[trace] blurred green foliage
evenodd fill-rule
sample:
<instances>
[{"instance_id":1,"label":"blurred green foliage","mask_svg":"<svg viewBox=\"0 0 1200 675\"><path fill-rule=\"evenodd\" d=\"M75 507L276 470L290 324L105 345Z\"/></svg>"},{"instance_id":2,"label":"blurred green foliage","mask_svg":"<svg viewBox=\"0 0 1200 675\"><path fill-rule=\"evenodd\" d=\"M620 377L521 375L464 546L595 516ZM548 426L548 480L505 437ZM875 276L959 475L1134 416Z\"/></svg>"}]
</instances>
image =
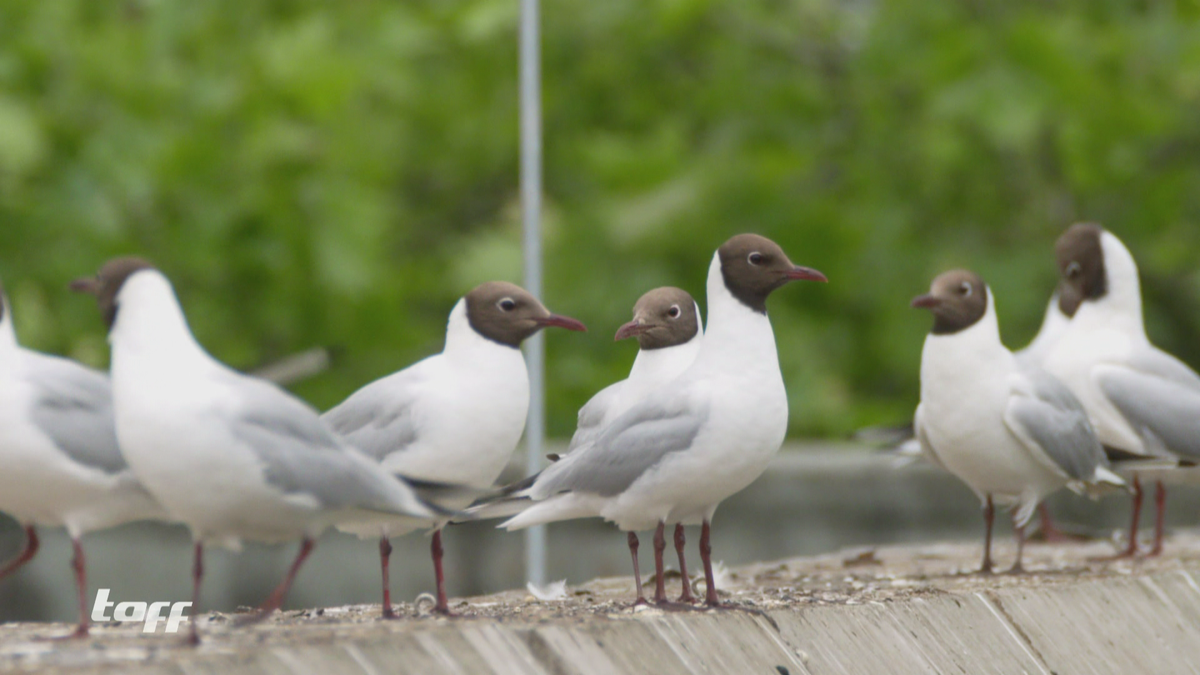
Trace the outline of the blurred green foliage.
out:
<instances>
[{"instance_id":1,"label":"blurred green foliage","mask_svg":"<svg viewBox=\"0 0 1200 675\"><path fill-rule=\"evenodd\" d=\"M546 199L547 305L589 323L592 333L548 335L551 432L566 436L587 396L626 373L635 346L609 338L641 293L657 285L677 284L699 295L713 249L734 232L757 231L779 240L795 261L826 271L832 283L784 288L770 307L792 403L792 433L818 436L908 417L917 398L917 365L928 318L907 308L938 271L962 265L980 271L995 289L1006 341L1018 347L1033 335L1054 282L1051 244L1064 227L1080 218L1100 221L1123 238L1141 262L1151 336L1195 365L1200 364L1200 12L1197 2L1089 0L543 0ZM0 264L24 343L100 365L106 360L102 328L88 299L69 295L64 285L116 254L145 254L171 275L199 338L219 358L245 369L318 344L339 348L334 368L296 388L320 408L330 406L361 385L439 349L446 315L458 295L489 277L520 281L516 0L207 1L0 0Z\"/></svg>"}]
</instances>

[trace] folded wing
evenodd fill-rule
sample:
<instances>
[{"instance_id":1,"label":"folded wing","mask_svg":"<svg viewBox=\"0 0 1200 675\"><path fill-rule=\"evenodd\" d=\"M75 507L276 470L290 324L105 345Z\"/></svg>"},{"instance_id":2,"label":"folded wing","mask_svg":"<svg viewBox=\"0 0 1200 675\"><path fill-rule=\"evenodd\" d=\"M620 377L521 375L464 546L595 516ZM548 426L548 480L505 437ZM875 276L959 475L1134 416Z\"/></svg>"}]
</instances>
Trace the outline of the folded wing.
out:
<instances>
[{"instance_id":1,"label":"folded wing","mask_svg":"<svg viewBox=\"0 0 1200 675\"><path fill-rule=\"evenodd\" d=\"M421 501L409 486L389 476L365 455L344 444L318 416L316 411L268 383L244 377L237 390L240 395L231 407L229 423L235 437L251 448L263 466L266 479L285 493L310 495L327 509L365 509L426 518L437 515L431 507Z\"/></svg>"},{"instance_id":2,"label":"folded wing","mask_svg":"<svg viewBox=\"0 0 1200 675\"><path fill-rule=\"evenodd\" d=\"M1049 469L1070 480L1088 482L1094 479L1098 468L1108 464L1085 410L1068 388L1048 373L1034 366L1026 366L1013 376L1011 397L1004 414L1005 423L1036 460Z\"/></svg>"},{"instance_id":3,"label":"folded wing","mask_svg":"<svg viewBox=\"0 0 1200 675\"><path fill-rule=\"evenodd\" d=\"M533 499L541 499L565 491L577 491L611 497L626 490L640 477L658 465L673 453L686 451L699 433L708 416L707 405L699 405L683 397L664 400L646 400L635 405L603 428L590 446L580 448L545 469L530 490Z\"/></svg>"},{"instance_id":4,"label":"folded wing","mask_svg":"<svg viewBox=\"0 0 1200 675\"><path fill-rule=\"evenodd\" d=\"M66 455L74 462L110 474L118 474L129 469L118 447L113 414L111 387L107 376L67 360L39 356L32 363L30 383L36 393L30 413L34 424Z\"/></svg>"},{"instance_id":5,"label":"folded wing","mask_svg":"<svg viewBox=\"0 0 1200 675\"><path fill-rule=\"evenodd\" d=\"M1144 441L1152 454L1160 454L1164 451L1192 460L1200 459L1200 377L1186 365L1168 354L1155 349L1142 352L1125 365L1103 365L1095 368L1094 375L1103 393Z\"/></svg>"}]
</instances>

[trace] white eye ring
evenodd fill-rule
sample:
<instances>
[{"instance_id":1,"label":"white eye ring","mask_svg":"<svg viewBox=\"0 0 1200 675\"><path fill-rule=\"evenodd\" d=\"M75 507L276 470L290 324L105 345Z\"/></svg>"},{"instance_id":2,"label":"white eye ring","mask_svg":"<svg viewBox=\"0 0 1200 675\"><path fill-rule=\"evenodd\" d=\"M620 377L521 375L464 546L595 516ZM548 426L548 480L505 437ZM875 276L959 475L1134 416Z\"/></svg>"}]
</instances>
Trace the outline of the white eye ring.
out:
<instances>
[{"instance_id":1,"label":"white eye ring","mask_svg":"<svg viewBox=\"0 0 1200 675\"><path fill-rule=\"evenodd\" d=\"M677 305L672 305L668 311L668 316L672 318L678 318L681 313L680 307Z\"/></svg>"},{"instance_id":2,"label":"white eye ring","mask_svg":"<svg viewBox=\"0 0 1200 675\"><path fill-rule=\"evenodd\" d=\"M1080 264L1076 261L1072 261L1066 268L1065 273L1068 278L1073 278L1079 274L1082 270Z\"/></svg>"},{"instance_id":3,"label":"white eye ring","mask_svg":"<svg viewBox=\"0 0 1200 675\"><path fill-rule=\"evenodd\" d=\"M756 266L761 265L764 259L764 255L756 251L749 254L747 259L750 264Z\"/></svg>"},{"instance_id":4,"label":"white eye ring","mask_svg":"<svg viewBox=\"0 0 1200 675\"><path fill-rule=\"evenodd\" d=\"M964 298L970 297L973 293L973 288L971 283L965 281L961 284L959 289Z\"/></svg>"},{"instance_id":5,"label":"white eye ring","mask_svg":"<svg viewBox=\"0 0 1200 675\"><path fill-rule=\"evenodd\" d=\"M497 306L501 311L506 312L512 311L516 306L515 302L512 298L506 297L498 301Z\"/></svg>"}]
</instances>

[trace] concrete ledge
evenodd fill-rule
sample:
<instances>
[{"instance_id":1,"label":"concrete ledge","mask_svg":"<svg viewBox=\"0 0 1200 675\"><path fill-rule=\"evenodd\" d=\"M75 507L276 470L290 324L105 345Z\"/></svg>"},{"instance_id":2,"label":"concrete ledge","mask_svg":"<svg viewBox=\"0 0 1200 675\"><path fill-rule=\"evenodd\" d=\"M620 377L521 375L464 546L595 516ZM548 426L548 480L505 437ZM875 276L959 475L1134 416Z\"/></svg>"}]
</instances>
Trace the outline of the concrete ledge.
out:
<instances>
[{"instance_id":1,"label":"concrete ledge","mask_svg":"<svg viewBox=\"0 0 1200 675\"><path fill-rule=\"evenodd\" d=\"M1184 536L1171 541L1172 557L1137 563L1091 563L1087 557L1112 551L1108 544L1030 546L1030 575L985 577L964 573L975 565L979 547L964 544L860 550L740 568L726 574L727 599L738 607L763 611L666 611L628 607L633 591L630 579L600 579L572 589L563 601L537 602L520 591L471 599L460 605L461 619L431 618L410 605L397 608L412 618L388 622L376 620L378 606L359 606L281 613L266 625L234 629L227 617L215 614L202 619L207 640L197 649L185 647L177 636L143 635L132 625L101 626L90 641L58 643L35 640L70 629L63 624L11 624L0 626L0 670L11 672L104 672L178 674L361 673L607 675L642 673L693 675L700 673L824 674L1025 673L1174 673L1200 670L1200 539ZM670 591L677 593L678 579L668 579Z\"/></svg>"}]
</instances>

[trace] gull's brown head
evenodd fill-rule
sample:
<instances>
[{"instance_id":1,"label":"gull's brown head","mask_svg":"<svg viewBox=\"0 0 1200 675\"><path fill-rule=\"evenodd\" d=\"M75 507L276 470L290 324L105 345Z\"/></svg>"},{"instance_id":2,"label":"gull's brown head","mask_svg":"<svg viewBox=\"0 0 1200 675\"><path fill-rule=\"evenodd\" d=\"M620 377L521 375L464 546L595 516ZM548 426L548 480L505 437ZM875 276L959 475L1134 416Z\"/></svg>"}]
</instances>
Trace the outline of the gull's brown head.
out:
<instances>
[{"instance_id":1,"label":"gull's brown head","mask_svg":"<svg viewBox=\"0 0 1200 675\"><path fill-rule=\"evenodd\" d=\"M84 277L71 282L70 287L73 291L88 293L95 296L106 325L111 329L115 321L118 309L117 298L126 281L137 272L155 268L150 263L143 259L135 257L122 257L112 259L105 263L94 277Z\"/></svg>"},{"instance_id":2,"label":"gull's brown head","mask_svg":"<svg viewBox=\"0 0 1200 675\"><path fill-rule=\"evenodd\" d=\"M673 287L661 287L648 292L641 297L634 306L633 320L623 325L617 332L614 339L620 340L635 336L642 350L660 349L687 343L697 335L700 329L700 320L694 299L687 291Z\"/></svg>"},{"instance_id":3,"label":"gull's brown head","mask_svg":"<svg viewBox=\"0 0 1200 675\"><path fill-rule=\"evenodd\" d=\"M1099 299L1107 293L1108 286L1104 255L1101 240L1104 230L1099 225L1092 223L1078 223L1070 227L1058 240L1055 247L1057 264L1060 272L1059 295L1059 307L1066 316L1072 317L1085 300Z\"/></svg>"},{"instance_id":4,"label":"gull's brown head","mask_svg":"<svg viewBox=\"0 0 1200 675\"><path fill-rule=\"evenodd\" d=\"M790 281L798 280L827 281L825 275L815 269L794 265L781 248L771 240L756 234L740 234L731 238L718 249L718 254L725 286L735 298L756 312L766 313L766 298L775 290Z\"/></svg>"},{"instance_id":5,"label":"gull's brown head","mask_svg":"<svg viewBox=\"0 0 1200 675\"><path fill-rule=\"evenodd\" d=\"M972 326L986 315L988 304L988 288L980 276L968 270L953 270L944 273L935 278L932 284L930 293L913 299L911 306L930 310L934 316L934 323L931 333L937 335L944 335L956 333Z\"/></svg>"},{"instance_id":6,"label":"gull's brown head","mask_svg":"<svg viewBox=\"0 0 1200 675\"><path fill-rule=\"evenodd\" d=\"M551 313L539 300L522 288L511 283L500 281L492 281L479 285L465 296L468 322L479 335L498 343L516 348L526 339L544 327L559 327L576 331L586 331L584 324L572 318Z\"/></svg>"}]
</instances>

